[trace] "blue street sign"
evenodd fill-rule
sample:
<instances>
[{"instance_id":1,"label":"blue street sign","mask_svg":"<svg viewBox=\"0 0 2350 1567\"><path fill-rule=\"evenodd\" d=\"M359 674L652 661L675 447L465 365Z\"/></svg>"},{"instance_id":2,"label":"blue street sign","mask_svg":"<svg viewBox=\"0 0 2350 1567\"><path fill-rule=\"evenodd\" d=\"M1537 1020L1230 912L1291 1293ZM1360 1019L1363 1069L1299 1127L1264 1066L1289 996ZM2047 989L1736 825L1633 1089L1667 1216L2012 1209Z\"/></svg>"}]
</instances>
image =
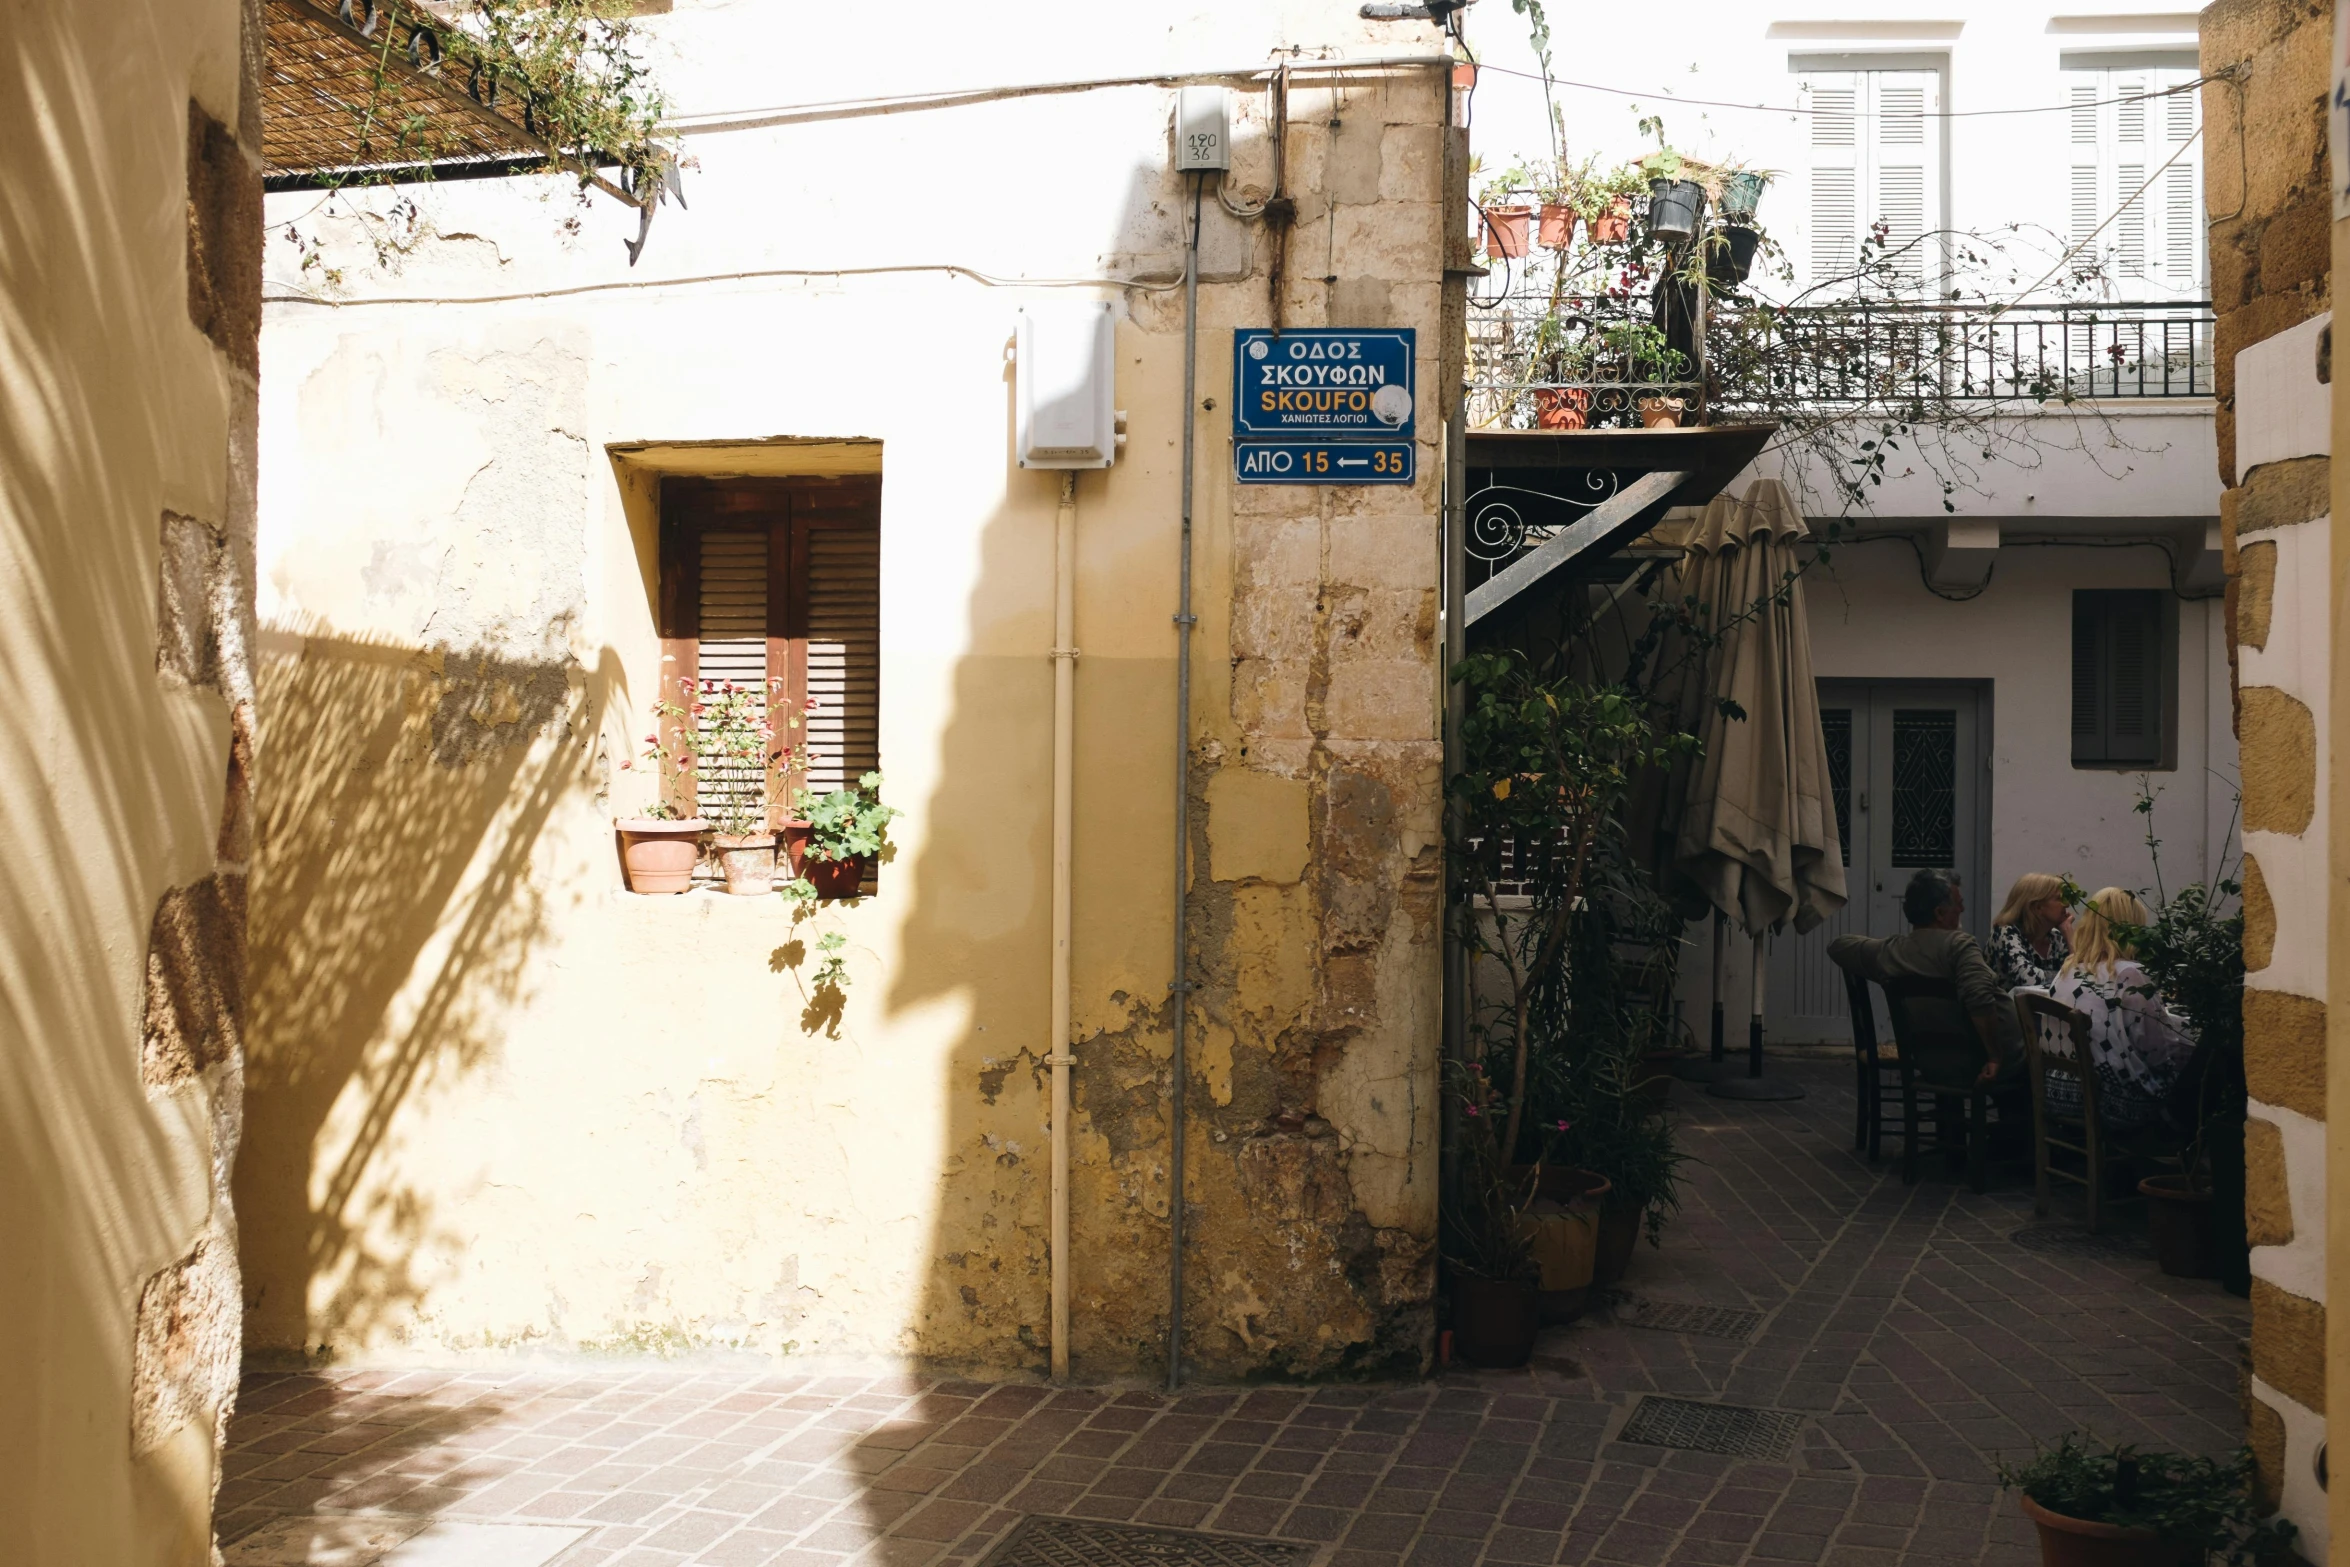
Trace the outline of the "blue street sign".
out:
<instances>
[{"instance_id":1,"label":"blue street sign","mask_svg":"<svg viewBox=\"0 0 2350 1567\"><path fill-rule=\"evenodd\" d=\"M1286 440L1235 442L1234 449L1235 476L1240 483L1337 485L1410 484L1416 479L1416 444L1407 440Z\"/></svg>"},{"instance_id":2,"label":"blue street sign","mask_svg":"<svg viewBox=\"0 0 2350 1567\"><path fill-rule=\"evenodd\" d=\"M1234 438L1297 437L1412 440L1415 414L1414 329L1292 329L1277 336L1265 329L1235 330L1233 425Z\"/></svg>"}]
</instances>

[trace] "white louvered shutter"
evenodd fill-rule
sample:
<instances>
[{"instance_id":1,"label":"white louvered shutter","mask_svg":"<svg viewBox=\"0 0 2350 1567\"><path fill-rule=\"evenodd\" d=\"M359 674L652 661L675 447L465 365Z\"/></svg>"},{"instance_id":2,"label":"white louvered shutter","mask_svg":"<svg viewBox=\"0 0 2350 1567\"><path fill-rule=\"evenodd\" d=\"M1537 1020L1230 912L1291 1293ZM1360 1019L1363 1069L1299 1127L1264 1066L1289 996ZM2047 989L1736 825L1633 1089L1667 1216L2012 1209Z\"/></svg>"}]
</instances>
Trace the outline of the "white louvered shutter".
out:
<instances>
[{"instance_id":1,"label":"white louvered shutter","mask_svg":"<svg viewBox=\"0 0 2350 1567\"><path fill-rule=\"evenodd\" d=\"M2195 92L2174 90L2195 79L2193 70L2181 67L2068 68L2070 179L2066 232L2076 246L2096 235L2081 259L2106 265L2113 298L2194 297L2202 291L2204 246L2200 208L2200 147L2188 147L2198 124Z\"/></svg>"},{"instance_id":2,"label":"white louvered shutter","mask_svg":"<svg viewBox=\"0 0 2350 1567\"><path fill-rule=\"evenodd\" d=\"M766 690L769 613L769 532L765 529L711 529L700 534L698 674L703 682L729 682L757 693ZM708 815L738 806L757 811L765 801L765 771L759 766L728 769L705 767L697 780L698 807Z\"/></svg>"},{"instance_id":3,"label":"white louvered shutter","mask_svg":"<svg viewBox=\"0 0 2350 1567\"><path fill-rule=\"evenodd\" d=\"M818 795L843 788L879 766L879 534L874 527L816 527L806 533L806 741L809 765L803 786Z\"/></svg>"},{"instance_id":4,"label":"white louvered shutter","mask_svg":"<svg viewBox=\"0 0 2350 1567\"><path fill-rule=\"evenodd\" d=\"M1873 253L1885 258L1894 281L1914 288L1930 284L1942 275L1942 245L1933 235L1941 227L1939 74L1931 71L1807 72L1801 82L1810 117L1809 279L1817 286L1852 274L1865 236L1882 226L1883 246Z\"/></svg>"},{"instance_id":5,"label":"white louvered shutter","mask_svg":"<svg viewBox=\"0 0 2350 1567\"><path fill-rule=\"evenodd\" d=\"M1856 263L1859 234L1859 185L1863 167L1858 130L1860 77L1858 73L1819 73L1806 77L1802 85L1810 116L1808 278L1814 284L1827 283L1850 273Z\"/></svg>"}]
</instances>

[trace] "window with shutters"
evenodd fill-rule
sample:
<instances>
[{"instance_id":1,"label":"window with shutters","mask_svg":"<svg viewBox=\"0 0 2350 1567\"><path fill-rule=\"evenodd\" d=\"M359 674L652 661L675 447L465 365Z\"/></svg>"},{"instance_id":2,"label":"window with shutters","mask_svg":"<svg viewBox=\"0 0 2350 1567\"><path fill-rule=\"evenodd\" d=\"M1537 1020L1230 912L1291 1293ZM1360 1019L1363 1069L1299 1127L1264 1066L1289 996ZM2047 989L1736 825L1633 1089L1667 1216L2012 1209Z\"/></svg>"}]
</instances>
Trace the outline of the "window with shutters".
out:
<instances>
[{"instance_id":1,"label":"window with shutters","mask_svg":"<svg viewBox=\"0 0 2350 1567\"><path fill-rule=\"evenodd\" d=\"M1895 284L1922 289L1942 275L1942 245L1936 236L1942 226L1940 76L1931 70L1803 71L1799 84L1808 115L1806 231L1803 248L1805 282L1831 289L1852 277L1861 260L1864 239L1879 225L1884 229L1883 259Z\"/></svg>"},{"instance_id":2,"label":"window with shutters","mask_svg":"<svg viewBox=\"0 0 2350 1567\"><path fill-rule=\"evenodd\" d=\"M879 477L826 479L663 479L661 496L659 609L664 684L713 680L766 684L776 704L778 736L798 745L803 769L790 786L827 794L879 768ZM777 777L709 776L692 785L696 797L672 802L689 811L714 804L720 795L767 794L771 820L783 819Z\"/></svg>"},{"instance_id":3,"label":"window with shutters","mask_svg":"<svg viewBox=\"0 0 2350 1567\"><path fill-rule=\"evenodd\" d=\"M2172 667L2176 659L2174 610L2168 595L2160 590L2076 590L2073 595L2071 749L2075 768L2165 768L2175 765L2170 754Z\"/></svg>"},{"instance_id":4,"label":"window with shutters","mask_svg":"<svg viewBox=\"0 0 2350 1567\"><path fill-rule=\"evenodd\" d=\"M2174 91L2197 78L2191 65L2081 65L2074 56L2063 72L2071 109L2066 119L2067 207L2062 228L2067 240L2107 267L2110 296L2117 299L2200 297L2205 278L2197 92Z\"/></svg>"}]
</instances>

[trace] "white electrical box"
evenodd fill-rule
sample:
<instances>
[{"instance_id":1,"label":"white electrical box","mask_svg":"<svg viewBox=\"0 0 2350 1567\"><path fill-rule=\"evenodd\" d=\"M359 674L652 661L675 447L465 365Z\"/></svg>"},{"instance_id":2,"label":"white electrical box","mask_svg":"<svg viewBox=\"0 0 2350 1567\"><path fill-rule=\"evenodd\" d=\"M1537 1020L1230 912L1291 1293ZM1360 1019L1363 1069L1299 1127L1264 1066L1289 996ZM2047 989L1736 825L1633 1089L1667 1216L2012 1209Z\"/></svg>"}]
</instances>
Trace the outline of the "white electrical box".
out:
<instances>
[{"instance_id":1,"label":"white electrical box","mask_svg":"<svg viewBox=\"0 0 2350 1567\"><path fill-rule=\"evenodd\" d=\"M1227 90L1220 86L1195 85L1179 88L1176 111L1175 166L1177 171L1228 171L1230 167L1229 134L1229 103Z\"/></svg>"},{"instance_id":2,"label":"white electrical box","mask_svg":"<svg viewBox=\"0 0 2350 1567\"><path fill-rule=\"evenodd\" d=\"M1110 302L1025 307L1019 312L1016 337L1015 450L1020 467L1051 469L1107 468L1113 464L1118 443L1114 392L1115 320Z\"/></svg>"}]
</instances>

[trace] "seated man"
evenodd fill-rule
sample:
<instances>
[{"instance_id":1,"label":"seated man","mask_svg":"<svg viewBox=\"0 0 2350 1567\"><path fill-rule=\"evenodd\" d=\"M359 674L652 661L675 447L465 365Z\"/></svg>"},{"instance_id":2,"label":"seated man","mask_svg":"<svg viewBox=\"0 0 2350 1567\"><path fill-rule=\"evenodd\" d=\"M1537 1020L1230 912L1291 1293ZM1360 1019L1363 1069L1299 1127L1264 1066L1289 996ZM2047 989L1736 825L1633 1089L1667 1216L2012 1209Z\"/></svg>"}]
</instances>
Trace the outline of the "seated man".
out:
<instances>
[{"instance_id":1,"label":"seated man","mask_svg":"<svg viewBox=\"0 0 2350 1567\"><path fill-rule=\"evenodd\" d=\"M1957 877L1944 870L1920 869L1903 892L1903 911L1913 928L1906 934L1884 939L1849 935L1831 941L1827 953L1839 966L1871 980L1926 977L1953 981L1961 1004L1981 1034L1989 1060L1983 1072L1984 1081L2014 1080L2024 1068L2024 1048L2012 1003L1975 938L1958 927L1965 908Z\"/></svg>"}]
</instances>

